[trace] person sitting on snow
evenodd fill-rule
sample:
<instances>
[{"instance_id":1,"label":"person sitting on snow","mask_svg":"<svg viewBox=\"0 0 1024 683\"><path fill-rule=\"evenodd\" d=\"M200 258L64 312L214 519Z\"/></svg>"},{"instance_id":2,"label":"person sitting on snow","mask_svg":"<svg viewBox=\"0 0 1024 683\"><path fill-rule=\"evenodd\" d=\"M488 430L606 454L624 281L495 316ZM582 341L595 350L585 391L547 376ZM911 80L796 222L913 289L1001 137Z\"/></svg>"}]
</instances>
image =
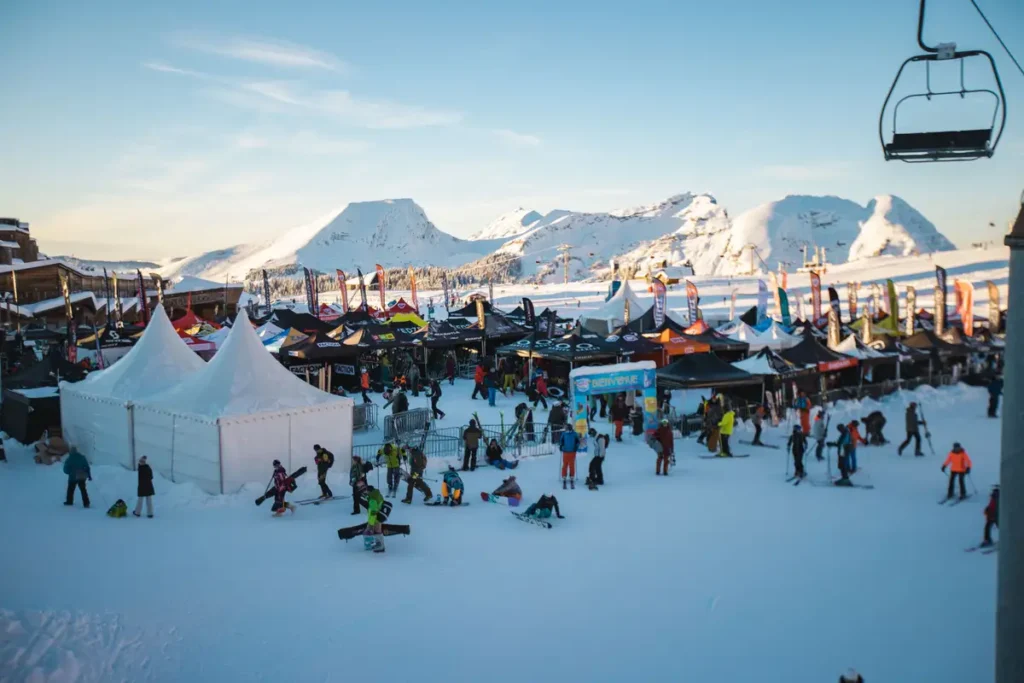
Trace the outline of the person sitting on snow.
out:
<instances>
[{"instance_id":1,"label":"person sitting on snow","mask_svg":"<svg viewBox=\"0 0 1024 683\"><path fill-rule=\"evenodd\" d=\"M524 513L524 515L541 519L546 519L551 517L553 511L558 519L564 519L560 512L557 499L553 494L546 494L541 496L537 502L529 506Z\"/></svg>"},{"instance_id":2,"label":"person sitting on snow","mask_svg":"<svg viewBox=\"0 0 1024 683\"><path fill-rule=\"evenodd\" d=\"M462 504L462 500L464 488L463 482L460 476L453 466L449 465L447 470L443 476L441 489L442 503L445 505L457 506Z\"/></svg>"},{"instance_id":3,"label":"person sitting on snow","mask_svg":"<svg viewBox=\"0 0 1024 683\"><path fill-rule=\"evenodd\" d=\"M492 495L497 496L501 496L511 498L518 500L522 500L522 491L516 480L516 476L511 476L504 480L501 485L492 492Z\"/></svg>"},{"instance_id":4,"label":"person sitting on snow","mask_svg":"<svg viewBox=\"0 0 1024 683\"><path fill-rule=\"evenodd\" d=\"M487 464L491 465L501 470L508 469L513 469L518 466L518 461L509 461L502 458L503 450L496 439L492 438L488 444L485 456Z\"/></svg>"}]
</instances>

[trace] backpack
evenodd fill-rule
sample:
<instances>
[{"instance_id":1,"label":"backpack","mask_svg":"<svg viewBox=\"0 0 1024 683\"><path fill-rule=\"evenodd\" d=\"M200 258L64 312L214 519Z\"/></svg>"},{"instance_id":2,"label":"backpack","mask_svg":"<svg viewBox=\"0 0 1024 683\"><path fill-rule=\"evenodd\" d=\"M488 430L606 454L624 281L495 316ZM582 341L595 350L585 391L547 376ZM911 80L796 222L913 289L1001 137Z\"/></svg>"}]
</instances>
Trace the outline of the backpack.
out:
<instances>
[{"instance_id":1,"label":"backpack","mask_svg":"<svg viewBox=\"0 0 1024 683\"><path fill-rule=\"evenodd\" d=\"M107 516L114 518L121 518L127 516L127 505L123 499L118 499L107 511Z\"/></svg>"},{"instance_id":2,"label":"backpack","mask_svg":"<svg viewBox=\"0 0 1024 683\"><path fill-rule=\"evenodd\" d=\"M327 464L328 468L334 467L335 459L334 454L328 450L324 449L322 452L326 454L327 458Z\"/></svg>"}]
</instances>

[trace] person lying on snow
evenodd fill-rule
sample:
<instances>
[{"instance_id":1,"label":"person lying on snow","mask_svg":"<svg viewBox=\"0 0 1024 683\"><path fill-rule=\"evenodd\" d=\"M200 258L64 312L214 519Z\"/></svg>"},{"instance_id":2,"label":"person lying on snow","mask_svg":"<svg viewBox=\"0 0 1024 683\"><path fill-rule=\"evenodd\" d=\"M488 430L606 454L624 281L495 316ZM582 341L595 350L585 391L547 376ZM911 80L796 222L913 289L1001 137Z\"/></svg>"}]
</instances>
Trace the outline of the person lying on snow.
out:
<instances>
[{"instance_id":1,"label":"person lying on snow","mask_svg":"<svg viewBox=\"0 0 1024 683\"><path fill-rule=\"evenodd\" d=\"M518 466L518 461L510 461L502 459L503 450L496 440L492 438L488 444L485 456L487 464L494 466L501 470L508 469L513 469Z\"/></svg>"},{"instance_id":2,"label":"person lying on snow","mask_svg":"<svg viewBox=\"0 0 1024 683\"><path fill-rule=\"evenodd\" d=\"M557 518L564 519L560 512L557 499L553 494L545 494L535 503L530 505L524 513L524 515L541 519L546 519L551 517L553 510Z\"/></svg>"},{"instance_id":3,"label":"person lying on snow","mask_svg":"<svg viewBox=\"0 0 1024 683\"><path fill-rule=\"evenodd\" d=\"M294 505L285 501L285 497L290 488L293 490L295 486L294 481L289 479L286 471L279 460L273 460L273 484L275 491L274 502L272 508L272 514L276 517L283 515L285 511L290 510L294 514L296 508Z\"/></svg>"},{"instance_id":4,"label":"person lying on snow","mask_svg":"<svg viewBox=\"0 0 1024 683\"><path fill-rule=\"evenodd\" d=\"M516 480L516 476L511 476L504 480L501 485L492 492L492 495L498 496L502 496L518 500L522 500L522 491Z\"/></svg>"},{"instance_id":5,"label":"person lying on snow","mask_svg":"<svg viewBox=\"0 0 1024 683\"><path fill-rule=\"evenodd\" d=\"M442 500L442 504L454 506L461 505L464 491L464 485L460 476L453 465L449 465L447 470L443 476L441 490Z\"/></svg>"}]
</instances>

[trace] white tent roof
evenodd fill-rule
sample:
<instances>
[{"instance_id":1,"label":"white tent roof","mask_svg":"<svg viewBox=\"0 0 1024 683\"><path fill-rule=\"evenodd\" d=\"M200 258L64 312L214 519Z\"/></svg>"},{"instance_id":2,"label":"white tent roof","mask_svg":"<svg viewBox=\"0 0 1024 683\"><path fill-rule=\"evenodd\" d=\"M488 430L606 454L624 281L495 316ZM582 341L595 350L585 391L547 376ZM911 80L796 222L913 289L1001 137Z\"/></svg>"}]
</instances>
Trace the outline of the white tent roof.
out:
<instances>
[{"instance_id":1,"label":"white tent roof","mask_svg":"<svg viewBox=\"0 0 1024 683\"><path fill-rule=\"evenodd\" d=\"M274 337L281 333L284 330L271 322L267 322L257 329L257 335L261 340L265 341Z\"/></svg>"},{"instance_id":2,"label":"white tent roof","mask_svg":"<svg viewBox=\"0 0 1024 683\"><path fill-rule=\"evenodd\" d=\"M231 331L231 328L227 327L222 327L207 335L200 337L203 340L214 344L219 348L225 342Z\"/></svg>"},{"instance_id":3,"label":"white tent roof","mask_svg":"<svg viewBox=\"0 0 1024 683\"><path fill-rule=\"evenodd\" d=\"M259 413L285 411L329 403L341 400L314 387L299 379L267 353L243 310L239 312L228 338L202 372L194 374L170 389L139 403L150 408L183 414L188 414L212 420L224 417L235 417Z\"/></svg>"},{"instance_id":4,"label":"white tent roof","mask_svg":"<svg viewBox=\"0 0 1024 683\"><path fill-rule=\"evenodd\" d=\"M645 302L637 297L628 281L623 281L621 286L611 298L596 310L581 315L579 319L581 324L586 325L587 321L606 321L610 330L625 323L625 306L628 299L630 308L630 319L636 319L643 315L653 306L652 302Z\"/></svg>"},{"instance_id":5,"label":"white tent roof","mask_svg":"<svg viewBox=\"0 0 1024 683\"><path fill-rule=\"evenodd\" d=\"M835 351L860 359L882 358L891 357L891 354L885 354L870 347L858 345L857 340L855 335L850 335L836 346Z\"/></svg>"},{"instance_id":6,"label":"white tent roof","mask_svg":"<svg viewBox=\"0 0 1024 683\"><path fill-rule=\"evenodd\" d=\"M716 331L722 334L728 335L735 331L744 327L750 327L738 317L737 317L729 322L717 327Z\"/></svg>"},{"instance_id":7,"label":"white tent roof","mask_svg":"<svg viewBox=\"0 0 1024 683\"><path fill-rule=\"evenodd\" d=\"M756 355L740 361L733 362L732 365L753 375L776 375L780 374L772 367L764 356Z\"/></svg>"},{"instance_id":8,"label":"white tent roof","mask_svg":"<svg viewBox=\"0 0 1024 683\"><path fill-rule=\"evenodd\" d=\"M739 321L737 326L730 332L726 335L731 339L746 342L753 344L759 337L758 332L752 327L741 321ZM761 344L757 347L759 348L765 344Z\"/></svg>"},{"instance_id":9,"label":"white tent roof","mask_svg":"<svg viewBox=\"0 0 1024 683\"><path fill-rule=\"evenodd\" d=\"M757 339L758 344L762 347L766 347L776 350L780 350L790 348L796 345L802 341L802 337L796 337L786 332L783 327L773 320L772 324L764 331L758 334Z\"/></svg>"},{"instance_id":10,"label":"white tent roof","mask_svg":"<svg viewBox=\"0 0 1024 683\"><path fill-rule=\"evenodd\" d=\"M71 390L84 394L126 400L134 400L150 396L165 390L206 367L206 363L187 347L172 326L162 307L157 307L141 338L124 357L107 369L89 374L85 380L70 386Z\"/></svg>"}]
</instances>

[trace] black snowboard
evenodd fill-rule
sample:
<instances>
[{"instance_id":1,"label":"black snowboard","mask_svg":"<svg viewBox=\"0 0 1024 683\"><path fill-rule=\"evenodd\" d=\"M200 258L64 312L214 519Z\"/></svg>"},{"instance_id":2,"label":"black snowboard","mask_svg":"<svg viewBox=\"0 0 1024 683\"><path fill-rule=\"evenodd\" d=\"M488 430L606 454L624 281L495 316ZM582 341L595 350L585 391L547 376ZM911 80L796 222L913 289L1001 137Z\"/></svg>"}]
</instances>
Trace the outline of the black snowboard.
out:
<instances>
[{"instance_id":1,"label":"black snowboard","mask_svg":"<svg viewBox=\"0 0 1024 683\"><path fill-rule=\"evenodd\" d=\"M362 524L350 527L338 529L338 539L347 541L363 535L367 525L366 522ZM409 535L411 530L409 525L382 524L382 532L385 537L396 535Z\"/></svg>"}]
</instances>

